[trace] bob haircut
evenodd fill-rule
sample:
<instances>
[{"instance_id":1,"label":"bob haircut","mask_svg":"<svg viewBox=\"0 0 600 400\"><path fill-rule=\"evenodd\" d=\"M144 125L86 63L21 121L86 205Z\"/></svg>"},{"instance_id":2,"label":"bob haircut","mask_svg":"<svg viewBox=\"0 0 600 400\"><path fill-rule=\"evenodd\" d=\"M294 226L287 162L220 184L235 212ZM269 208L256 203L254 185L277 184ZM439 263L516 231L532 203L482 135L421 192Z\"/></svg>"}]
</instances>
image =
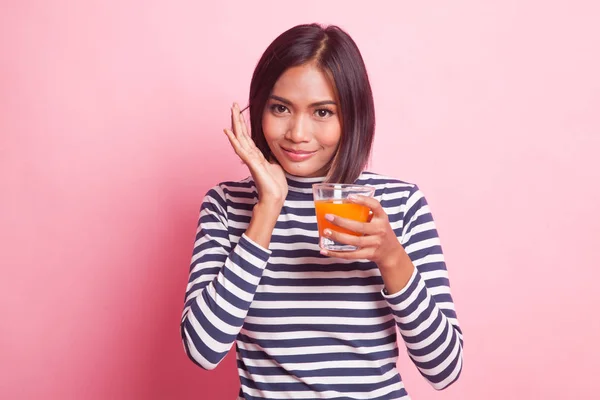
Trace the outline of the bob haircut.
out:
<instances>
[{"instance_id":1,"label":"bob haircut","mask_svg":"<svg viewBox=\"0 0 600 400\"><path fill-rule=\"evenodd\" d=\"M249 96L251 134L252 138L267 160L275 161L264 135L262 124L263 113L268 99L277 80L288 68L311 63L322 69L330 80L337 96L340 108L342 133L336 154L329 163L326 181L334 183L354 183L366 166L370 158L375 128L375 116L373 96L364 62L358 47L350 36L337 26L322 27L316 23L298 25L284 32L273 41L265 51L257 64L252 77Z\"/></svg>"}]
</instances>

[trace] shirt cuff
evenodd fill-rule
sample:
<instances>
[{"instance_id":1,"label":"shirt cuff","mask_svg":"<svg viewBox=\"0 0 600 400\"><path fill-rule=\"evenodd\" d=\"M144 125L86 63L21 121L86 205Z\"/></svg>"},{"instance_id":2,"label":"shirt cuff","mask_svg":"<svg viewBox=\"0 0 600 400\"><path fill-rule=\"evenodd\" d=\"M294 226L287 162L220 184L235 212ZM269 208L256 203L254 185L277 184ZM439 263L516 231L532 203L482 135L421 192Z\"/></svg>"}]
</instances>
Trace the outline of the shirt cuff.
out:
<instances>
[{"instance_id":1,"label":"shirt cuff","mask_svg":"<svg viewBox=\"0 0 600 400\"><path fill-rule=\"evenodd\" d=\"M242 248L261 260L266 262L269 258L272 252L272 251L260 245L251 239L243 233L238 244L242 246Z\"/></svg>"},{"instance_id":2,"label":"shirt cuff","mask_svg":"<svg viewBox=\"0 0 600 400\"><path fill-rule=\"evenodd\" d=\"M413 268L413 271L411 276L406 284L402 289L397 292L393 293L388 293L384 286L381 292L385 299L392 303L399 303L403 299L409 296L412 291L416 289L415 281L417 278L418 272L417 268Z\"/></svg>"}]
</instances>

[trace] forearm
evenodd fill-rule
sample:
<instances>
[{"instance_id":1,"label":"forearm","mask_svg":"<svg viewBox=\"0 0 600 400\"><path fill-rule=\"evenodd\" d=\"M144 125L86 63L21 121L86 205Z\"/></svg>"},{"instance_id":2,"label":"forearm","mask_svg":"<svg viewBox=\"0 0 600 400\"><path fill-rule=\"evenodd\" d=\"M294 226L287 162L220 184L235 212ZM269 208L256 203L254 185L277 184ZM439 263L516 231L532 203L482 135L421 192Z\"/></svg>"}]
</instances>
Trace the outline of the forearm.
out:
<instances>
[{"instance_id":1,"label":"forearm","mask_svg":"<svg viewBox=\"0 0 600 400\"><path fill-rule=\"evenodd\" d=\"M282 207L279 203L273 202L259 202L254 207L251 220L245 234L252 240L264 248L268 248L270 244L272 234Z\"/></svg>"},{"instance_id":2,"label":"forearm","mask_svg":"<svg viewBox=\"0 0 600 400\"><path fill-rule=\"evenodd\" d=\"M411 358L423 376L437 389L443 389L456 380L460 374L462 366L462 334L458 322L450 289L450 284L440 241L433 218L425 197L416 185L409 189L409 194L404 193L406 186L400 185L385 191L380 204L385 205L394 240L380 242L380 246L385 245L385 251L380 253L382 259L374 260L379 268L384 284L382 294L389 306Z\"/></svg>"},{"instance_id":3,"label":"forearm","mask_svg":"<svg viewBox=\"0 0 600 400\"><path fill-rule=\"evenodd\" d=\"M204 368L213 369L228 352L243 324L261 278L270 253L268 247L281 207L276 204L259 203L254 208L251 220L245 233L233 250L229 250L229 254L215 246L217 237L221 237L226 231L209 229L210 224L205 224L202 229L202 237L197 241L193 261L195 265L192 270L188 287L182 325L182 335L187 352L191 359ZM214 218L209 221L214 224Z\"/></svg>"},{"instance_id":4,"label":"forearm","mask_svg":"<svg viewBox=\"0 0 600 400\"><path fill-rule=\"evenodd\" d=\"M209 369L214 368L228 352L242 326L253 299L269 255L268 251L259 247L248 238L242 237L236 247L229 255L218 273L209 284L204 287L193 285L188 290L188 296L182 323L182 335L187 352L191 359L204 368Z\"/></svg>"},{"instance_id":5,"label":"forearm","mask_svg":"<svg viewBox=\"0 0 600 400\"><path fill-rule=\"evenodd\" d=\"M384 284L385 292L389 294L395 294L404 288L413 274L414 266L410 258L403 249L400 244L398 244L399 248L391 254L384 260L378 263L378 265Z\"/></svg>"},{"instance_id":6,"label":"forearm","mask_svg":"<svg viewBox=\"0 0 600 400\"><path fill-rule=\"evenodd\" d=\"M385 286L384 292L389 296L389 301L393 303L392 308L401 334L407 346L409 354L422 374L432 383L435 388L441 389L456 379L456 375L462 361L462 338L459 330L441 310L437 304L434 297L430 294L420 274L416 271L411 259L401 246L378 264Z\"/></svg>"},{"instance_id":7,"label":"forearm","mask_svg":"<svg viewBox=\"0 0 600 400\"><path fill-rule=\"evenodd\" d=\"M456 321L456 316L453 309L441 309L435 298L441 300L447 297L451 301L449 294L441 294L434 296L430 293L419 271L414 271L408 283L400 292L386 296L396 320L400 332L406 344L409 354L424 377L430 381L434 388L441 389L447 386L455 380L460 372L462 363L462 335Z\"/></svg>"}]
</instances>

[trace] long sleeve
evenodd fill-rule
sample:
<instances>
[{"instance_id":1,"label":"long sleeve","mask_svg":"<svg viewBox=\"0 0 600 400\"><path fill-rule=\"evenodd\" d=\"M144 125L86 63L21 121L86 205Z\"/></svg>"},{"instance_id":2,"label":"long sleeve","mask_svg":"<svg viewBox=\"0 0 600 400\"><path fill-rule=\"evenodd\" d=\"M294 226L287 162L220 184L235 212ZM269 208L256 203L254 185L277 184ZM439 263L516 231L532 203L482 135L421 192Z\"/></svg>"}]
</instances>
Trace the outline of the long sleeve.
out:
<instances>
[{"instance_id":1,"label":"long sleeve","mask_svg":"<svg viewBox=\"0 0 600 400\"><path fill-rule=\"evenodd\" d=\"M450 284L440 241L433 218L426 200L421 191L415 185L403 206L403 223L396 233L415 267L413 274L407 284L400 292L389 295L384 294L395 318L397 325L406 345L410 357L420 372L437 391L443 389L458 379L462 368L462 353L463 340L450 290Z\"/></svg>"},{"instance_id":2,"label":"long sleeve","mask_svg":"<svg viewBox=\"0 0 600 400\"><path fill-rule=\"evenodd\" d=\"M207 193L202 203L194 247L181 324L181 333L184 347L190 359L203 368L214 369L228 352L242 327L268 259L271 252L257 244L243 234L236 245L229 242L227 208L224 194L220 187L215 187Z\"/></svg>"}]
</instances>

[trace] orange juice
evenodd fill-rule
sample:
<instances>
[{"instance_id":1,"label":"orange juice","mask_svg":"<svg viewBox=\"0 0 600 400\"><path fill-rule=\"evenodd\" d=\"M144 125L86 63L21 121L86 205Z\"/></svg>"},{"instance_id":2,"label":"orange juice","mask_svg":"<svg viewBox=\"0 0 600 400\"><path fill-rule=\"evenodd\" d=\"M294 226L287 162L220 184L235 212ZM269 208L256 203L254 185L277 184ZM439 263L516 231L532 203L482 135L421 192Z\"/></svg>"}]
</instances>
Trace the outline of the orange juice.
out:
<instances>
[{"instance_id":1,"label":"orange juice","mask_svg":"<svg viewBox=\"0 0 600 400\"><path fill-rule=\"evenodd\" d=\"M342 228L325 219L325 214L332 214L344 218L362 222L367 222L370 211L370 209L366 206L349 202L342 200L316 200L315 204L317 220L319 232L319 236L323 237L323 232L326 228L343 233L350 234L356 236L360 236L361 234Z\"/></svg>"}]
</instances>

